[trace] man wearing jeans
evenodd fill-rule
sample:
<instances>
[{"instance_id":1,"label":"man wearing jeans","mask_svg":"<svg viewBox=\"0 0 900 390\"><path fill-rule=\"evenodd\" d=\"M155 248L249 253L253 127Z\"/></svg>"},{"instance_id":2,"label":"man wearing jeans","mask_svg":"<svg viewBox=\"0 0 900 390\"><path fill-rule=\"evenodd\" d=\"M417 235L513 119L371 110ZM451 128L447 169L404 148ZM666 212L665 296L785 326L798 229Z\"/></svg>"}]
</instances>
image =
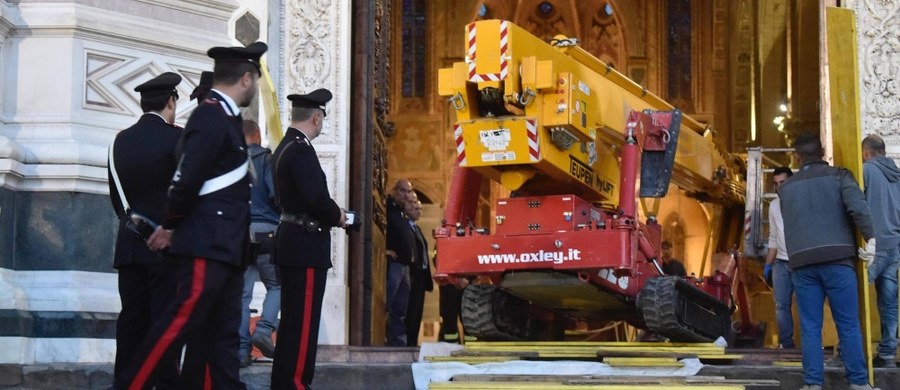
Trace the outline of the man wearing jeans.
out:
<instances>
[{"instance_id":1,"label":"man wearing jeans","mask_svg":"<svg viewBox=\"0 0 900 390\"><path fill-rule=\"evenodd\" d=\"M838 334L845 371L851 390L870 389L866 361L863 350L859 319L855 265L857 260L856 229L868 240L867 249L874 250L875 242L872 221L864 196L852 174L848 170L829 166L822 158L823 150L818 134L804 133L796 138L794 149L802 164L799 171L780 186L779 195L782 207L785 238L800 315L801 345L805 386L800 390L821 390L824 383L824 368L821 333L822 329L824 300L827 296Z\"/></svg>"},{"instance_id":2,"label":"man wearing jeans","mask_svg":"<svg viewBox=\"0 0 900 390\"><path fill-rule=\"evenodd\" d=\"M769 234L768 251L764 271L764 275L767 282L771 278L774 290L779 340L779 348L794 349L792 308L793 286L784 236L784 229L780 204L780 200L776 198L769 204ZM789 167L779 167L773 171L773 183L777 192L781 184L794 174Z\"/></svg>"},{"instance_id":3,"label":"man wearing jeans","mask_svg":"<svg viewBox=\"0 0 900 390\"><path fill-rule=\"evenodd\" d=\"M275 349L272 339L272 333L277 329L279 312L281 301L281 287L277 279L276 266L271 262L270 255L274 242L274 233L279 220L279 210L274 201L275 194L272 171L270 163L271 150L261 146L261 134L258 124L251 120L244 120L242 126L250 158L256 174L251 191L251 214L250 237L256 248L255 255L245 272L242 299L242 319L240 333L239 357L241 368L251 365L251 345L256 346L265 357L273 358ZM250 314L249 306L252 300L254 286L258 277L266 289L261 315L251 336L249 328Z\"/></svg>"},{"instance_id":4,"label":"man wearing jeans","mask_svg":"<svg viewBox=\"0 0 900 390\"><path fill-rule=\"evenodd\" d=\"M415 243L413 234L409 226L409 221L403 210L410 201L414 193L411 183L405 179L396 180L392 194L387 201L387 221L386 238L387 248L386 253L388 260L386 273L387 277L386 305L387 309L386 344L390 346L407 346L407 333L406 320L410 291L410 280L409 267L414 261L414 253Z\"/></svg>"},{"instance_id":5,"label":"man wearing jeans","mask_svg":"<svg viewBox=\"0 0 900 390\"><path fill-rule=\"evenodd\" d=\"M875 367L896 367L897 332L898 322L898 265L900 258L897 251L900 244L900 212L897 207L900 201L900 171L892 159L885 157L885 144L881 137L875 134L867 136L862 142L863 164L863 174L866 198L872 213L877 245L874 261L868 271L869 281L875 283L877 294L877 304L880 316L881 338L874 361Z\"/></svg>"}]
</instances>

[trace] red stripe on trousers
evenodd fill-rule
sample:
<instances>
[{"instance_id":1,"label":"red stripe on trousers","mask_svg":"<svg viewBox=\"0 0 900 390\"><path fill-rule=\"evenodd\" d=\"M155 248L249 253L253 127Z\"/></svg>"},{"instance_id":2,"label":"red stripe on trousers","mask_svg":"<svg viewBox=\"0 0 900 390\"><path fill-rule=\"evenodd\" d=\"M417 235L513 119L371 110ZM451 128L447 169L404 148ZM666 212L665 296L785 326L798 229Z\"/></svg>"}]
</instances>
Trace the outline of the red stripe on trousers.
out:
<instances>
[{"instance_id":1,"label":"red stripe on trousers","mask_svg":"<svg viewBox=\"0 0 900 390\"><path fill-rule=\"evenodd\" d=\"M205 366L205 372L203 388L205 390L210 390L212 389L211 378L210 368L208 362Z\"/></svg>"},{"instance_id":2,"label":"red stripe on trousers","mask_svg":"<svg viewBox=\"0 0 900 390\"><path fill-rule=\"evenodd\" d=\"M187 301L182 305L169 327L165 331L144 362L135 378L129 387L129 390L139 390L143 388L161 357L172 343L187 321L194 310L197 302L202 291L205 279L205 269L206 263L204 259L200 258L194 258L194 264L193 275L191 285L191 294Z\"/></svg>"},{"instance_id":3,"label":"red stripe on trousers","mask_svg":"<svg viewBox=\"0 0 900 390\"><path fill-rule=\"evenodd\" d=\"M311 268L307 268L307 278L306 289L304 299L304 318L302 326L297 364L295 371L294 382L297 389L304 389L305 387L302 383L302 378L304 373L309 342L309 334L311 323L311 313L313 304L315 276L315 269Z\"/></svg>"}]
</instances>

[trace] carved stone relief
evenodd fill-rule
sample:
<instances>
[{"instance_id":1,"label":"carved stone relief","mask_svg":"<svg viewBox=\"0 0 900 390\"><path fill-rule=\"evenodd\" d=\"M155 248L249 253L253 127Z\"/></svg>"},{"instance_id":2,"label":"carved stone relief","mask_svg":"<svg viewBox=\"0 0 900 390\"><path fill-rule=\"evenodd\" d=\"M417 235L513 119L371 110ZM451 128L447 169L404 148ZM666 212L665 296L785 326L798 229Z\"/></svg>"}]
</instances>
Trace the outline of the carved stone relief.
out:
<instances>
[{"instance_id":1,"label":"carved stone relief","mask_svg":"<svg viewBox=\"0 0 900 390\"><path fill-rule=\"evenodd\" d=\"M338 54L335 53L336 44L342 40L338 20L340 16L333 0L312 1L304 0L290 0L288 6L286 45L287 94L304 94L319 88L326 88L334 92L339 90L339 81L335 76L339 74ZM334 130L343 128L343 116L339 115L327 116L323 129L321 143L339 143L340 133ZM336 93L334 99L325 109L329 111L344 105L340 103L348 97Z\"/></svg>"},{"instance_id":2,"label":"carved stone relief","mask_svg":"<svg viewBox=\"0 0 900 390\"><path fill-rule=\"evenodd\" d=\"M849 7L856 11L857 18L861 103L862 134L879 134L885 137L889 155L895 159L900 158L900 77L900 2L896 0L859 0L850 3Z\"/></svg>"}]
</instances>

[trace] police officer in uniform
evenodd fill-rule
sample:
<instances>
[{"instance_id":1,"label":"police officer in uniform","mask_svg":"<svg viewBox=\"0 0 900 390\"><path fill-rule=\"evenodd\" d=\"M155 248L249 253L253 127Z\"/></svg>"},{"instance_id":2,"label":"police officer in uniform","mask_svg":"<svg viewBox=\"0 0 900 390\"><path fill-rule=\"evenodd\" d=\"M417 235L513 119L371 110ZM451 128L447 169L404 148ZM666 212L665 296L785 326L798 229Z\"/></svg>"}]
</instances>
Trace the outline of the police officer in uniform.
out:
<instances>
[{"instance_id":1,"label":"police officer in uniform","mask_svg":"<svg viewBox=\"0 0 900 390\"><path fill-rule=\"evenodd\" d=\"M199 106L205 99L209 91L212 87L213 79L213 72L207 71L202 71L200 80L198 84L192 92L190 96L190 100L197 100Z\"/></svg>"},{"instance_id":2,"label":"police officer in uniform","mask_svg":"<svg viewBox=\"0 0 900 390\"><path fill-rule=\"evenodd\" d=\"M245 47L214 47L207 54L215 60L213 85L206 98L192 113L184 131L179 162L168 193L165 220L147 242L151 248L169 248L177 263L175 268L177 287L175 299L169 303L162 318L155 322L122 380L116 380L116 388L140 389L145 387L149 375L166 352L180 349L188 338L201 340L189 348L182 374L182 388L246 389L239 378L238 345L238 329L241 319L241 288L249 238L250 170L239 107L246 107L257 93L260 74L260 56L268 49L264 43L258 42Z\"/></svg>"},{"instance_id":3,"label":"police officer in uniform","mask_svg":"<svg viewBox=\"0 0 900 390\"><path fill-rule=\"evenodd\" d=\"M140 343L146 335L153 320L161 317L166 303L174 298L175 282L171 259L165 253L149 249L144 237L139 236L135 223L126 224L135 213L157 223L163 220L167 187L176 167L176 145L182 134L181 129L173 124L178 100L177 86L183 79L177 73L166 72L134 88L141 96L140 104L144 113L134 125L118 133L110 150L109 179L110 195L114 211L120 220L115 249L114 266L118 271L118 286L122 308L116 324L116 354L114 377L119 378L132 359ZM152 382L159 389L172 389L178 387L179 361L177 354L163 360ZM126 200L122 199L119 187Z\"/></svg>"},{"instance_id":4,"label":"police officer in uniform","mask_svg":"<svg viewBox=\"0 0 900 390\"><path fill-rule=\"evenodd\" d=\"M325 176L315 151L310 142L321 133L325 114L325 105L333 96L327 89L320 89L305 95L291 95L287 98L292 102L291 125L271 158L274 169L276 198L283 210L276 236L275 263L279 268L282 284L281 320L273 365L271 389L310 389L315 366L319 325L327 271L332 265L330 257L331 227L346 227L346 214L329 195Z\"/></svg>"}]
</instances>

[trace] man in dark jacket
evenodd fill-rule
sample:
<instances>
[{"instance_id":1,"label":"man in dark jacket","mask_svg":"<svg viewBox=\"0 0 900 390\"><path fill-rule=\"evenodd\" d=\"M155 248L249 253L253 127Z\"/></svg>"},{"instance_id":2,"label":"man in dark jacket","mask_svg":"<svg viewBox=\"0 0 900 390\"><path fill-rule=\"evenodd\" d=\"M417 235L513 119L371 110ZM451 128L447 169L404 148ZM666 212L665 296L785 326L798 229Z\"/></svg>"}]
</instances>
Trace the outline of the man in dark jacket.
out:
<instances>
[{"instance_id":1,"label":"man in dark jacket","mask_svg":"<svg viewBox=\"0 0 900 390\"><path fill-rule=\"evenodd\" d=\"M820 390L824 382L824 368L821 336L824 301L827 297L838 333L847 378L853 390L871 389L862 344L859 320L855 266L857 260L856 231L860 232L874 247L874 234L871 217L864 196L852 174L848 170L830 166L822 160L823 150L818 134L806 133L797 137L794 148L803 165L798 172L780 185L779 196L781 202L786 244L799 311L805 390Z\"/></svg>"},{"instance_id":2,"label":"man in dark jacket","mask_svg":"<svg viewBox=\"0 0 900 390\"><path fill-rule=\"evenodd\" d=\"M413 197L406 206L405 213L409 219L409 225L414 237L415 248L414 263L409 266L410 284L410 291L406 316L405 320L407 328L407 346L417 346L419 333L422 320L426 293L433 290L433 282L430 269L430 258L427 241L417 222L422 214L422 205L413 191Z\"/></svg>"},{"instance_id":3,"label":"man in dark jacket","mask_svg":"<svg viewBox=\"0 0 900 390\"><path fill-rule=\"evenodd\" d=\"M678 260L672 257L672 244L668 241L663 241L661 244L661 258L663 262L662 267L663 273L667 275L685 277L687 274L684 265Z\"/></svg>"},{"instance_id":4,"label":"man in dark jacket","mask_svg":"<svg viewBox=\"0 0 900 390\"><path fill-rule=\"evenodd\" d=\"M254 248L251 261L245 272L242 301L242 319L240 331L241 340L239 355L241 367L248 367L251 363L251 343L258 348L263 355L270 358L274 357L274 345L271 334L277 329L281 298L281 287L277 279L276 268L269 257L274 245L274 232L279 221L279 210L275 204L275 192L270 158L272 154L269 149L261 146L261 134L258 124L251 120L243 120L243 129L253 167L256 174L251 193L251 218L250 233ZM252 300L254 286L258 278L263 283L266 293L262 307L262 312L252 335L249 330L250 320L250 311L249 306Z\"/></svg>"},{"instance_id":5,"label":"man in dark jacket","mask_svg":"<svg viewBox=\"0 0 900 390\"><path fill-rule=\"evenodd\" d=\"M331 254L331 228L346 227L347 214L330 196L325 175L311 142L321 133L326 112L325 105L332 97L331 91L320 89L305 95L289 95L288 99L292 102L291 124L272 157L276 194L276 198L283 211L280 217L281 223L276 234L275 262L280 272L282 285L281 320L272 371L271 389L309 389L314 377L320 319L328 269L332 267Z\"/></svg>"},{"instance_id":6,"label":"man in dark jacket","mask_svg":"<svg viewBox=\"0 0 900 390\"><path fill-rule=\"evenodd\" d=\"M866 198L871 210L877 245L873 263L868 269L869 282L875 282L881 329L881 338L874 361L875 367L896 367L897 332L898 324L898 264L900 264L900 203L900 171L892 159L886 157L885 144L881 137L875 134L867 136L862 142L863 164L863 174Z\"/></svg>"},{"instance_id":7,"label":"man in dark jacket","mask_svg":"<svg viewBox=\"0 0 900 390\"><path fill-rule=\"evenodd\" d=\"M140 106L144 112L136 124L118 133L110 148L109 185L113 209L120 220L115 249L114 266L118 271L118 285L122 308L116 323L116 355L114 377L119 378L125 368L131 363L139 345L146 335L152 322L161 317L167 303L174 298L175 283L172 260L165 253L149 249L144 238L128 228L137 226L130 220L133 215L140 215L158 224L164 218L164 206L168 185L176 166L176 145L181 136L181 129L173 125L178 99L177 86L183 80L178 74L166 72L134 88L141 96ZM158 389L175 389L178 385L180 354L174 354L164 359L152 381Z\"/></svg>"},{"instance_id":8,"label":"man in dark jacket","mask_svg":"<svg viewBox=\"0 0 900 390\"><path fill-rule=\"evenodd\" d=\"M409 221L403 210L414 192L411 183L405 179L398 179L394 185L392 195L388 197L387 205L386 252L388 259L386 274L386 302L387 312L386 345L391 346L407 346L407 331L406 320L410 290L410 278L409 267L414 261L415 240L412 232L409 227Z\"/></svg>"},{"instance_id":9,"label":"man in dark jacket","mask_svg":"<svg viewBox=\"0 0 900 390\"><path fill-rule=\"evenodd\" d=\"M116 381L115 388L143 388L162 355L181 348L188 337L202 339L186 357L182 378L183 388L245 389L245 385L240 381L238 355L241 290L248 249L250 214L250 187L249 162L241 126L242 122L239 107L246 107L257 93L260 74L260 57L268 48L263 42L257 42L246 47L218 47L210 49L207 54L215 60L213 86L206 98L189 117L181 142L182 147L178 167L173 176L166 203L166 216L163 223L148 240L148 245L156 250L168 247L177 262L175 269L177 283L176 298L168 304L162 318L155 322L122 379Z\"/></svg>"}]
</instances>

